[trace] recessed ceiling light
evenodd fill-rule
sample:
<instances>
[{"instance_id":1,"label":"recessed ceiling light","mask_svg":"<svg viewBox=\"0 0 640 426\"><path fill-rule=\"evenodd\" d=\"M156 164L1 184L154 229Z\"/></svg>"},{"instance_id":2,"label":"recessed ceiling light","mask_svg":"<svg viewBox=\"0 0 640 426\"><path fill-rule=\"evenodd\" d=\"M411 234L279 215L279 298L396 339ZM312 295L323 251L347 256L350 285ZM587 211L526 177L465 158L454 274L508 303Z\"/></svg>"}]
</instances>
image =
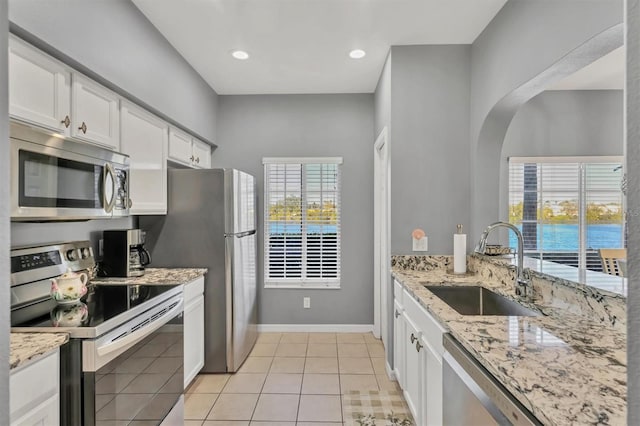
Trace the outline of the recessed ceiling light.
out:
<instances>
[{"instance_id":1,"label":"recessed ceiling light","mask_svg":"<svg viewBox=\"0 0 640 426\"><path fill-rule=\"evenodd\" d=\"M355 49L350 52L349 55L352 59L358 59L363 58L366 54L366 52L360 49Z\"/></svg>"},{"instance_id":2,"label":"recessed ceiling light","mask_svg":"<svg viewBox=\"0 0 640 426\"><path fill-rule=\"evenodd\" d=\"M249 54L245 51L241 50L235 50L231 52L231 55L236 59L241 60L245 60L249 58Z\"/></svg>"}]
</instances>

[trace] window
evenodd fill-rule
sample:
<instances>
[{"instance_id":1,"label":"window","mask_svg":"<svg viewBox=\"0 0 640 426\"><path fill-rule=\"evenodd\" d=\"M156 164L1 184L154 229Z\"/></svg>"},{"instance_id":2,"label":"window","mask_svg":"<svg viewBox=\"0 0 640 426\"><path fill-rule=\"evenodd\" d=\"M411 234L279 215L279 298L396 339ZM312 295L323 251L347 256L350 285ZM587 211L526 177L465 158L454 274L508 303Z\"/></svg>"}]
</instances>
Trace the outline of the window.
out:
<instances>
[{"instance_id":1,"label":"window","mask_svg":"<svg viewBox=\"0 0 640 426\"><path fill-rule=\"evenodd\" d=\"M341 214L340 193L341 180L340 173L341 158L264 158L265 184L264 240L265 274L265 287L296 287L335 288L340 286L341 242L340 218Z\"/></svg>"},{"instance_id":2,"label":"window","mask_svg":"<svg viewBox=\"0 0 640 426\"><path fill-rule=\"evenodd\" d=\"M621 190L622 170L622 157L524 158L509 158L509 220L520 228L523 234L525 255L591 270L602 271L598 252L599 248L620 248L625 246L623 194ZM510 247L516 247L515 237L510 235Z\"/></svg>"}]
</instances>

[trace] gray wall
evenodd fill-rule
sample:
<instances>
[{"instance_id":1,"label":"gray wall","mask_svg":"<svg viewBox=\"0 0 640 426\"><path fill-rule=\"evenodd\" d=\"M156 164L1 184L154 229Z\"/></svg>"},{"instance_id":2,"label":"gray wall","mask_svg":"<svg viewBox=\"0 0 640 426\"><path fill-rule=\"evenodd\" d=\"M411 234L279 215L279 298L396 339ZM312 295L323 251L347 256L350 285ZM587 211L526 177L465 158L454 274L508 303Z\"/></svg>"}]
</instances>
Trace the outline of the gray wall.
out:
<instances>
[{"instance_id":1,"label":"gray wall","mask_svg":"<svg viewBox=\"0 0 640 426\"><path fill-rule=\"evenodd\" d=\"M9 17L11 22L131 95L138 100L179 123L184 127L213 142L216 134L217 95L133 4L130 0L10 0Z\"/></svg>"},{"instance_id":2,"label":"gray wall","mask_svg":"<svg viewBox=\"0 0 640 426\"><path fill-rule=\"evenodd\" d=\"M627 62L626 87L626 145L628 185L627 201L628 211L628 255L629 289L627 301L627 372L628 376L627 401L627 424L632 425L640 424L640 288L638 284L640 280L640 0L627 0L627 17L626 58Z\"/></svg>"},{"instance_id":3,"label":"gray wall","mask_svg":"<svg viewBox=\"0 0 640 426\"><path fill-rule=\"evenodd\" d=\"M9 424L9 299L9 288L8 284L10 272L9 257L10 238L9 219L9 207L7 201L9 197L9 156L8 133L8 94L7 85L8 81L7 46L8 25L7 16L7 0L0 0L0 280L4 285L0 285L0 425Z\"/></svg>"},{"instance_id":4,"label":"gray wall","mask_svg":"<svg viewBox=\"0 0 640 426\"><path fill-rule=\"evenodd\" d=\"M392 46L391 78L391 254L412 254L411 231L418 227L424 229L429 239L429 254L451 254L453 250L453 237L457 224L468 226L470 219L469 97L470 93L470 45L442 45L438 46Z\"/></svg>"},{"instance_id":5,"label":"gray wall","mask_svg":"<svg viewBox=\"0 0 640 426\"><path fill-rule=\"evenodd\" d=\"M212 165L237 168L255 175L258 183L259 214L258 229L259 324L373 324L373 172L372 151L374 123L373 94L343 94L337 95L273 95L251 96L219 96L218 147ZM342 156L344 160L342 167L342 277L340 290L263 289L263 171L262 158L280 156L303 157L326 156ZM311 296L311 309L303 309L302 302L303 296Z\"/></svg>"},{"instance_id":6,"label":"gray wall","mask_svg":"<svg viewBox=\"0 0 640 426\"><path fill-rule=\"evenodd\" d=\"M546 91L535 97L520 107L509 126L503 143L500 165L500 209L501 217L508 217L508 158L515 156L624 156L624 147L623 116L624 102L622 90L584 90L582 91Z\"/></svg>"},{"instance_id":7,"label":"gray wall","mask_svg":"<svg viewBox=\"0 0 640 426\"><path fill-rule=\"evenodd\" d=\"M554 83L596 59L589 50L571 55L579 47L592 43L596 45L594 49L604 53L622 45L623 0L509 0L473 44L471 64L472 74L470 127L472 164L471 184L473 200L472 235L479 235L483 227L498 219L499 194L497 189L499 180L499 161L502 142L509 123L519 106ZM607 33L604 41L595 36ZM517 92L526 85L527 90Z\"/></svg>"}]
</instances>

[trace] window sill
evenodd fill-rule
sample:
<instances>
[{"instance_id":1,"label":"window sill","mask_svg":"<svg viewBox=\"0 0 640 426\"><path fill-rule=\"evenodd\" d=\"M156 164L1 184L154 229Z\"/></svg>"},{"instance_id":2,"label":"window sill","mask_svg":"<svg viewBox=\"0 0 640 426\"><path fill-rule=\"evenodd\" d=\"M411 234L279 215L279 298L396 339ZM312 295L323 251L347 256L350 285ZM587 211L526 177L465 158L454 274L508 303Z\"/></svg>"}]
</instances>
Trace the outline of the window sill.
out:
<instances>
[{"instance_id":1,"label":"window sill","mask_svg":"<svg viewBox=\"0 0 640 426\"><path fill-rule=\"evenodd\" d=\"M317 289L336 290L340 290L340 283L265 283L264 288L267 289Z\"/></svg>"}]
</instances>

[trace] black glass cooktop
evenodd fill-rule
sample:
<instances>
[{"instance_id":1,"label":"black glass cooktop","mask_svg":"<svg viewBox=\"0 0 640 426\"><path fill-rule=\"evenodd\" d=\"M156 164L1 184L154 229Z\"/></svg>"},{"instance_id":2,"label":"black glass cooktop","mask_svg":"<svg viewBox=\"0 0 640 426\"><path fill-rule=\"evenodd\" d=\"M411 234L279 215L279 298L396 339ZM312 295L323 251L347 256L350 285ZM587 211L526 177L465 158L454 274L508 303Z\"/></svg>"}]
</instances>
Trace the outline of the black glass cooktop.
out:
<instances>
[{"instance_id":1,"label":"black glass cooktop","mask_svg":"<svg viewBox=\"0 0 640 426\"><path fill-rule=\"evenodd\" d=\"M11 324L15 328L34 327L32 328L61 327L86 328L97 327L110 320L172 289L176 286L166 285L91 285L87 294L76 304L57 305L53 300L47 302L49 308L48 313L29 320Z\"/></svg>"}]
</instances>

